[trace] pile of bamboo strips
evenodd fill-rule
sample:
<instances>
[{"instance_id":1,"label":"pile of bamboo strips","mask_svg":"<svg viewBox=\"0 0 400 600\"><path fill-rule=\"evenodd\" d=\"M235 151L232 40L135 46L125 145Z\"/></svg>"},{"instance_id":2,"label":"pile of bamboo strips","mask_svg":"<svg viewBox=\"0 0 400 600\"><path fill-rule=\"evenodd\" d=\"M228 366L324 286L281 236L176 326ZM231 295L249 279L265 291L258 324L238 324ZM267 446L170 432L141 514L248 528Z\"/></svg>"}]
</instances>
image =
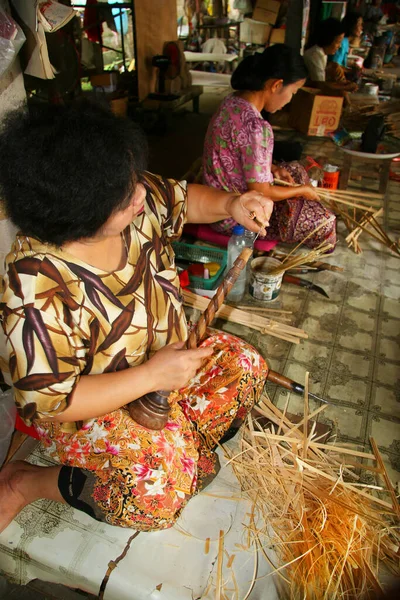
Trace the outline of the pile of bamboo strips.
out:
<instances>
[{"instance_id":1,"label":"pile of bamboo strips","mask_svg":"<svg viewBox=\"0 0 400 600\"><path fill-rule=\"evenodd\" d=\"M304 265L311 264L317 260L320 256L324 254L334 246L330 243L324 242L314 249L306 253L298 254L288 254L281 263L281 265L269 271L269 275L278 275L287 271L298 268Z\"/></svg>"},{"instance_id":2,"label":"pile of bamboo strips","mask_svg":"<svg viewBox=\"0 0 400 600\"><path fill-rule=\"evenodd\" d=\"M292 343L299 344L301 339L307 339L308 335L305 331L281 321L287 321L290 311L280 311L276 309L260 308L251 308L252 312L223 304L216 313L216 318L222 318L251 328L272 336L288 341ZM183 291L184 304L204 312L209 303L209 299L203 297L193 293L188 290ZM274 315L274 319L268 318L268 314ZM280 321L276 320L280 317Z\"/></svg>"},{"instance_id":3,"label":"pile of bamboo strips","mask_svg":"<svg viewBox=\"0 0 400 600\"><path fill-rule=\"evenodd\" d=\"M324 600L344 598L348 600L380 598L383 592L379 568L383 565L395 575L400 575L399 564L399 505L375 441L371 439L373 453L356 451L348 447L318 442L312 419L327 406L322 406L310 414L308 403L308 373L305 386L304 419L295 425L286 417L286 406L282 413L265 395L255 410L268 424L258 422L258 417L249 416L239 451L234 455L225 449L243 490L252 501L250 532L257 541L258 548L273 568L272 575L281 577L286 585L287 594L290 599ZM363 473L377 478L376 484L362 484ZM273 565L268 551L269 547L274 550L281 564Z\"/></svg>"},{"instance_id":4,"label":"pile of bamboo strips","mask_svg":"<svg viewBox=\"0 0 400 600\"><path fill-rule=\"evenodd\" d=\"M314 260L313 259L312 263L304 261L304 265L311 265L317 271L329 271L341 273L344 271L344 268L336 265L332 265L328 263L320 261ZM272 257L276 258L280 260L284 260L288 258L289 254L282 253L274 250L272 252ZM329 255L324 257L325 259L333 257L333 255Z\"/></svg>"},{"instance_id":5,"label":"pile of bamboo strips","mask_svg":"<svg viewBox=\"0 0 400 600\"><path fill-rule=\"evenodd\" d=\"M346 207L345 208L338 206L336 197L332 193L332 197L324 196L324 200L331 208L335 212L340 215L350 234L345 238L348 245L358 254L362 252L358 239L363 232L367 234L377 241L384 245L396 254L400 255L400 250L399 243L389 237L380 224L377 219L383 216L383 208L362 207L361 205L354 205L353 209Z\"/></svg>"}]
</instances>

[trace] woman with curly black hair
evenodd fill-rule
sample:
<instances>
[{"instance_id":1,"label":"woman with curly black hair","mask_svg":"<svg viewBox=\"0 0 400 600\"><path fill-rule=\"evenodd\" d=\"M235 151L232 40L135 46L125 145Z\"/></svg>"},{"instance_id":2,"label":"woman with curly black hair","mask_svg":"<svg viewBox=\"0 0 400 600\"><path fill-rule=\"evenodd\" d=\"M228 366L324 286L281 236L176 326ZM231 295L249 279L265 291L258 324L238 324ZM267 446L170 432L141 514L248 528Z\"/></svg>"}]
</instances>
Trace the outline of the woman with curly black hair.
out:
<instances>
[{"instance_id":1,"label":"woman with curly black hair","mask_svg":"<svg viewBox=\"0 0 400 600\"><path fill-rule=\"evenodd\" d=\"M8 370L19 414L27 424L33 424L48 453L59 465L43 468L19 461L7 465L0 471L0 532L25 505L41 497L65 502L99 520L143 531L171 527L188 500L217 471L215 444L239 426L262 391L267 367L253 347L230 335L212 334L196 349L184 350L187 328L171 242L179 237L185 222L210 222L232 216L250 230L258 229L248 215L253 210L260 222L268 223L273 203L260 193L253 192L239 196L201 186L181 183L145 172L146 142L134 124L93 105L65 107L40 108L11 115L0 135L0 187L8 215L20 229L6 263L5 287L1 307L4 353L1 370ZM156 389L170 390L171 413L166 427L160 431L148 430L132 420L126 405Z\"/></svg>"}]
</instances>

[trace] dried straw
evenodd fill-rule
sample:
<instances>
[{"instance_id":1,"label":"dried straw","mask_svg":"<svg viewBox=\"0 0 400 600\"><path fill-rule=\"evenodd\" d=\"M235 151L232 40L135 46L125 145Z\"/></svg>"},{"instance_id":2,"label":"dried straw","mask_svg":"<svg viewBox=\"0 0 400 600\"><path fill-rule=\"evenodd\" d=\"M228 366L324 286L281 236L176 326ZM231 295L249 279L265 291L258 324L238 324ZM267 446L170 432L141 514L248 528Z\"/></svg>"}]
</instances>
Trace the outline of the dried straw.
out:
<instances>
[{"instance_id":1,"label":"dried straw","mask_svg":"<svg viewBox=\"0 0 400 600\"><path fill-rule=\"evenodd\" d=\"M229 457L243 490L253 503L253 519L249 529L258 541L259 548L270 563L267 551L271 546L280 559L281 565L273 568L272 573L286 582L289 599L326 600L342 598L348 600L375 598L383 592L379 569L382 564L395 574L399 574L398 550L400 545L397 498L373 441L374 454L357 452L340 446L317 442L313 426L309 435L307 424L314 416L309 413L306 399L302 432L299 426L291 423L286 414L273 405L266 396L256 410L271 422L267 429L250 416L242 437L240 452ZM357 462L357 468L381 477L383 485L364 485L349 460L348 454L374 460L372 468ZM349 483L347 473L359 480L355 483Z\"/></svg>"}]
</instances>

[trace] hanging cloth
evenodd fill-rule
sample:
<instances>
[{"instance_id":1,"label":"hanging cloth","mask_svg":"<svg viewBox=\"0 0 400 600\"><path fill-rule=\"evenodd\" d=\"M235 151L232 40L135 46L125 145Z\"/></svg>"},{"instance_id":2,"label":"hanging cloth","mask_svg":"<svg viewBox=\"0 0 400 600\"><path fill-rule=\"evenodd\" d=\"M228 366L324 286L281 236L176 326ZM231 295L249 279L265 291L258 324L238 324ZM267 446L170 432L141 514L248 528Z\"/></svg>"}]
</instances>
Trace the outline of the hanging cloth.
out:
<instances>
[{"instance_id":1,"label":"hanging cloth","mask_svg":"<svg viewBox=\"0 0 400 600\"><path fill-rule=\"evenodd\" d=\"M97 6L98 4L97 0L87 0L87 1L84 13L84 29L89 40L93 42L101 43L102 41L103 26L102 25L103 20L101 17L99 9Z\"/></svg>"}]
</instances>

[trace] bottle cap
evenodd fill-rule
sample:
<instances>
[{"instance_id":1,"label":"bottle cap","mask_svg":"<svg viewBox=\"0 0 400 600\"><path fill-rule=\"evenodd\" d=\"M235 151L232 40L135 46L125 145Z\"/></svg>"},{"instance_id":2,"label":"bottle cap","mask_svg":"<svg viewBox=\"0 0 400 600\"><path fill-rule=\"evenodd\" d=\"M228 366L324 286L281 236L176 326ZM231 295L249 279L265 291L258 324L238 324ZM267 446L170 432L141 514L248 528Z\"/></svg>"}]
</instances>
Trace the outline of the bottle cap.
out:
<instances>
[{"instance_id":1,"label":"bottle cap","mask_svg":"<svg viewBox=\"0 0 400 600\"><path fill-rule=\"evenodd\" d=\"M245 228L241 225L238 224L233 227L232 232L233 235L243 235Z\"/></svg>"}]
</instances>

